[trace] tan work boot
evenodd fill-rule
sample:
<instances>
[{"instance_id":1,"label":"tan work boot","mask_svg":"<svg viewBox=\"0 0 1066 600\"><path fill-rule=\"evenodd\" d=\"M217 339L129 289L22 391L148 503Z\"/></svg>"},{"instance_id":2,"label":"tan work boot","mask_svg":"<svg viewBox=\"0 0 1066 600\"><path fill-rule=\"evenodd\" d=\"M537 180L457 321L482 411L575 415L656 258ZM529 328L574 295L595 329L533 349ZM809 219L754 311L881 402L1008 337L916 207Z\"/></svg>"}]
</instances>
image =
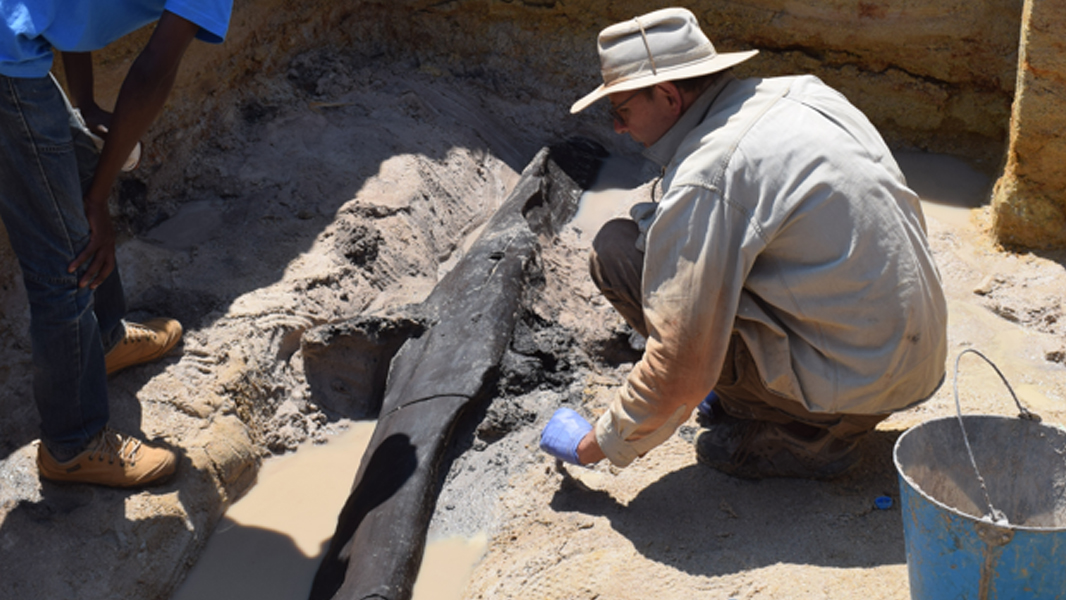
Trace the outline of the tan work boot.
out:
<instances>
[{"instance_id":1,"label":"tan work boot","mask_svg":"<svg viewBox=\"0 0 1066 600\"><path fill-rule=\"evenodd\" d=\"M40 477L52 481L86 483L123 488L144 486L162 482L176 471L177 455L170 450L149 444L130 436L106 427L93 439L85 450L70 460L60 463L51 454L43 443L39 443L37 462Z\"/></svg>"},{"instance_id":2,"label":"tan work boot","mask_svg":"<svg viewBox=\"0 0 1066 600\"><path fill-rule=\"evenodd\" d=\"M125 322L125 338L105 355L106 371L109 375L131 366L153 361L159 359L175 346L182 336L182 326L177 320L165 318L156 318L142 323Z\"/></svg>"}]
</instances>

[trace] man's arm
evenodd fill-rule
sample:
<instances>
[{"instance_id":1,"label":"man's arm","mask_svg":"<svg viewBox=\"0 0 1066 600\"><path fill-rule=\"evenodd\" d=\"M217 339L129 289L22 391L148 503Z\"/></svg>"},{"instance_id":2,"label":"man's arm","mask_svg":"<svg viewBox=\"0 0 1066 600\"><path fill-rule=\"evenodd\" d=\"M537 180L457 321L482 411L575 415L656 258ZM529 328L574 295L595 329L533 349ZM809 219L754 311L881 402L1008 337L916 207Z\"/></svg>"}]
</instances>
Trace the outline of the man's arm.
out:
<instances>
[{"instance_id":1,"label":"man's arm","mask_svg":"<svg viewBox=\"0 0 1066 600\"><path fill-rule=\"evenodd\" d=\"M593 430L586 434L579 443L577 447L577 455L582 465L589 465L598 462L606 457L595 437L595 431Z\"/></svg>"},{"instance_id":2,"label":"man's arm","mask_svg":"<svg viewBox=\"0 0 1066 600\"><path fill-rule=\"evenodd\" d=\"M713 191L700 186L680 185L675 183L661 200L656 219L648 229L644 268L644 314L648 335L645 351L609 405L609 410L598 419L593 430L598 447L615 466L624 466L669 438L716 385L727 353L745 280L761 241L757 238L745 248L744 243L748 232L747 213L731 207Z\"/></svg>"},{"instance_id":3,"label":"man's arm","mask_svg":"<svg viewBox=\"0 0 1066 600\"><path fill-rule=\"evenodd\" d=\"M102 137L107 136L100 128L101 125L109 130L111 114L98 106L95 101L92 56L90 52L78 53L63 52L62 57L67 84L73 105L79 109L90 131Z\"/></svg>"},{"instance_id":4,"label":"man's arm","mask_svg":"<svg viewBox=\"0 0 1066 600\"><path fill-rule=\"evenodd\" d=\"M115 237L108 208L108 201L115 179L127 157L159 113L173 86L179 65L188 46L199 30L199 26L172 13L164 12L147 44L131 67L122 85L111 120L111 124L92 183L84 199L86 215L90 226L91 236L89 244L68 267L69 272L73 272L90 260L89 267L79 283L80 287L90 286L94 288L101 284L114 268ZM80 108L86 84L91 97L91 62L89 62L87 81L84 69L73 76L75 81L67 80ZM84 59L74 55L75 65L84 68L76 62Z\"/></svg>"}]
</instances>

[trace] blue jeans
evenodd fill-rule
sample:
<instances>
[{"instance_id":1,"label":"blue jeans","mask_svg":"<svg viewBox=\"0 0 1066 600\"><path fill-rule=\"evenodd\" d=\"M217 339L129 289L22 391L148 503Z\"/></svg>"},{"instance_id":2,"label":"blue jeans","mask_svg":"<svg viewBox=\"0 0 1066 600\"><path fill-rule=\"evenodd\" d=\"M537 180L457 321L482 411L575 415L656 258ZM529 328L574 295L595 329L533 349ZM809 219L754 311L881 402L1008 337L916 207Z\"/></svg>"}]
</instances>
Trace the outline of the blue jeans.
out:
<instances>
[{"instance_id":1,"label":"blue jeans","mask_svg":"<svg viewBox=\"0 0 1066 600\"><path fill-rule=\"evenodd\" d=\"M88 264L75 273L67 273L67 267L87 244L91 235L83 206L83 192L91 181L98 155L92 141L80 131L72 130L64 99L51 77L36 79L0 77L0 215L21 268L31 310L30 336L32 345L33 391L41 421L41 441L61 460L81 450L109 421L109 409L104 354L124 337L125 300L117 269L94 291L77 285Z\"/></svg>"}]
</instances>

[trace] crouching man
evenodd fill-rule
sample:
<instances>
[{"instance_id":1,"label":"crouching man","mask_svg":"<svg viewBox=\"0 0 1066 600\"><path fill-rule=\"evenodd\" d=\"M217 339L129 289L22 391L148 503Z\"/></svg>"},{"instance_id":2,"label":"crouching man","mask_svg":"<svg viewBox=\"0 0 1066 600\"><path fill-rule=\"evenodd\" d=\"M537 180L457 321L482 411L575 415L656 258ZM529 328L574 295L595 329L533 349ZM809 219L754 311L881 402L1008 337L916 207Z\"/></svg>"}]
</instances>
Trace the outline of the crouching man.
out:
<instances>
[{"instance_id":1,"label":"crouching man","mask_svg":"<svg viewBox=\"0 0 1066 600\"><path fill-rule=\"evenodd\" d=\"M738 80L729 70L758 51L718 54L690 11L670 7L606 28L597 39L604 83L571 107L575 114L603 97L609 100L616 133L626 133L646 147L645 156L663 167L658 202L634 207L631 219L609 221L595 237L590 263L593 280L624 319L647 340L645 352L594 427L572 410L560 409L542 432L541 448L559 458L585 466L605 458L623 467L667 439L698 407L702 429L695 443L699 461L723 472L745 478L784 477L833 478L858 464L857 441L891 413L919 404L935 392L945 373L947 311L940 280L928 245L921 207L879 134L862 112L814 76Z\"/></svg>"}]
</instances>

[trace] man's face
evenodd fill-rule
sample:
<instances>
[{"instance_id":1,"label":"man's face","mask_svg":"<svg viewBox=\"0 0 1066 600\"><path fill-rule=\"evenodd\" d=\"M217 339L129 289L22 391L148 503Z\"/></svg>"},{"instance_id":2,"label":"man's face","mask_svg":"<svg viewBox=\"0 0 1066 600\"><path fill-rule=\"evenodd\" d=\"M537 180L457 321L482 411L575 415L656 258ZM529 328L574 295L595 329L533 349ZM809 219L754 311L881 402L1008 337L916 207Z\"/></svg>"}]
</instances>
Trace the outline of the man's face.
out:
<instances>
[{"instance_id":1,"label":"man's face","mask_svg":"<svg viewBox=\"0 0 1066 600\"><path fill-rule=\"evenodd\" d=\"M674 125L680 116L680 97L676 87L671 84L661 84L652 88L633 91L619 92L607 95L612 107L611 113L614 120L614 129L616 133L629 133L631 138L647 147L653 145Z\"/></svg>"}]
</instances>

